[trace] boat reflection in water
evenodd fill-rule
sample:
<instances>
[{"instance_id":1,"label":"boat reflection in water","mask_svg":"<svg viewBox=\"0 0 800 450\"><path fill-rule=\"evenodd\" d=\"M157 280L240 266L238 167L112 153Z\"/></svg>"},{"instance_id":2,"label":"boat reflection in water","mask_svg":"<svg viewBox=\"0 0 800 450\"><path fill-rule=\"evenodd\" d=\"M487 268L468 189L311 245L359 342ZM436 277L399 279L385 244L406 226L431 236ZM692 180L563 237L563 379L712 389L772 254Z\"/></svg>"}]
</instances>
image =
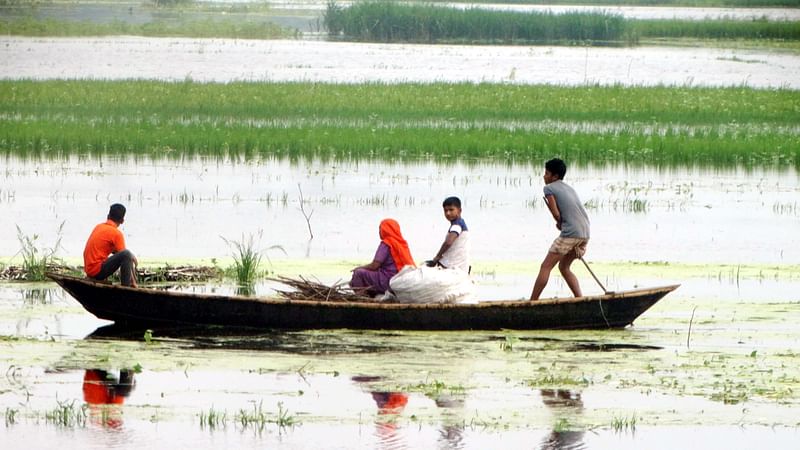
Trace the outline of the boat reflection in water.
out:
<instances>
[{"instance_id":1,"label":"boat reflection in water","mask_svg":"<svg viewBox=\"0 0 800 450\"><path fill-rule=\"evenodd\" d=\"M408 403L410 394L403 392L370 390L369 392L378 409L375 421L376 429L376 435L380 443L380 448L389 449L410 448L404 440L405 436L398 420ZM437 407L448 410L443 415L442 427L439 431L439 448L459 449L463 447L465 421L458 412L464 408L464 399L462 395L439 393L433 400ZM383 380L381 376L355 376L350 378L357 383L368 383Z\"/></svg>"},{"instance_id":2,"label":"boat reflection in water","mask_svg":"<svg viewBox=\"0 0 800 450\"><path fill-rule=\"evenodd\" d=\"M134 372L128 369L120 370L118 377L113 374L101 369L86 369L83 384L83 398L89 406L91 423L111 428L120 428L122 424L122 413L121 406L135 387Z\"/></svg>"},{"instance_id":3,"label":"boat reflection in water","mask_svg":"<svg viewBox=\"0 0 800 450\"><path fill-rule=\"evenodd\" d=\"M583 404L580 392L563 389L540 389L540 393L543 403L548 407L552 409L554 414L557 418L552 431L542 442L539 448L543 450L558 449L581 449L586 448L583 442L585 431L562 430L560 424L563 419L559 416L565 415L574 416L582 413L583 409Z\"/></svg>"}]
</instances>

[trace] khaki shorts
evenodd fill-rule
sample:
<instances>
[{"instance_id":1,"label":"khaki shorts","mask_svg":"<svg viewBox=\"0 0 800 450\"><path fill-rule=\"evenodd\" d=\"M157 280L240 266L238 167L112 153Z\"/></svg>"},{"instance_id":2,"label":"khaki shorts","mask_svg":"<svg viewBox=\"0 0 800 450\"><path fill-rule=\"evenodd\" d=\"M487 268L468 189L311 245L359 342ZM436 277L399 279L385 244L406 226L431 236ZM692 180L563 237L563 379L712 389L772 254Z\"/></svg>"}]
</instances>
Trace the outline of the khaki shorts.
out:
<instances>
[{"instance_id":1,"label":"khaki shorts","mask_svg":"<svg viewBox=\"0 0 800 450\"><path fill-rule=\"evenodd\" d=\"M550 253L555 253L561 255L566 255L574 250L576 257L580 258L585 254L588 242L588 239L582 238L578 238L558 237L553 242L549 250Z\"/></svg>"}]
</instances>

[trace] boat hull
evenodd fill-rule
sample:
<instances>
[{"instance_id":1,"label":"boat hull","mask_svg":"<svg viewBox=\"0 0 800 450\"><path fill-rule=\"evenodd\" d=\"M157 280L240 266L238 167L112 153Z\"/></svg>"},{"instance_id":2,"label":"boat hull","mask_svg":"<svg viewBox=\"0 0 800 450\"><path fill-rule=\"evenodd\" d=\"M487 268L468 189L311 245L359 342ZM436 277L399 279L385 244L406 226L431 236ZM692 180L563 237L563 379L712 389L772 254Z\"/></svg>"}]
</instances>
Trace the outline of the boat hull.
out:
<instances>
[{"instance_id":1,"label":"boat hull","mask_svg":"<svg viewBox=\"0 0 800 450\"><path fill-rule=\"evenodd\" d=\"M542 300L534 302L524 301L497 301L472 304L398 304L304 301L233 296L202 295L145 288L133 288L96 282L88 279L51 274L49 276L76 299L85 309L99 318L113 321L119 325L152 326L179 325L209 325L274 329L331 329L335 328L366 329L417 330L577 329L620 328L628 325L678 285L611 293L601 296Z\"/></svg>"}]
</instances>

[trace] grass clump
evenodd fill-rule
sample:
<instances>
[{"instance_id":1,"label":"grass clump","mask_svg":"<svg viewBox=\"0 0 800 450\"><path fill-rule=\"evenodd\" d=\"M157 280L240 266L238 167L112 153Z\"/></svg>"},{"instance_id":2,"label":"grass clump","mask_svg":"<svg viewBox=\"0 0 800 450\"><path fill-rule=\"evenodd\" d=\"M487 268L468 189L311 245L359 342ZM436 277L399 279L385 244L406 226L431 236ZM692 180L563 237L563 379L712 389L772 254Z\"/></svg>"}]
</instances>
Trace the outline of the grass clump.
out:
<instances>
[{"instance_id":1,"label":"grass clump","mask_svg":"<svg viewBox=\"0 0 800 450\"><path fill-rule=\"evenodd\" d=\"M5 421L5 426L8 427L16 424L18 420L17 417L19 414L19 410L14 408L6 407L4 415Z\"/></svg>"},{"instance_id":2,"label":"grass clump","mask_svg":"<svg viewBox=\"0 0 800 450\"><path fill-rule=\"evenodd\" d=\"M231 240L221 237L226 244L233 250L233 254L234 262L232 270L234 276L239 284L244 286L253 284L258 274L258 269L262 259L262 254L257 248L257 244L261 237L261 231L256 235L251 234L246 237L243 233L241 241ZM258 236L258 241L255 237Z\"/></svg>"},{"instance_id":3,"label":"grass clump","mask_svg":"<svg viewBox=\"0 0 800 450\"><path fill-rule=\"evenodd\" d=\"M23 261L22 269L25 274L25 280L30 281L40 281L45 280L48 267L56 262L55 255L59 249L62 237L63 228L65 222L62 222L57 231L57 238L53 246L48 248L40 248L37 243L39 236L37 233L31 236L24 233L21 228L17 225L17 237L21 247L19 253L22 257Z\"/></svg>"},{"instance_id":4,"label":"grass clump","mask_svg":"<svg viewBox=\"0 0 800 450\"><path fill-rule=\"evenodd\" d=\"M278 402L278 410L277 415L273 416L262 409L263 401L253 405L253 410L248 410L242 409L236 414L235 419L243 429L251 428L259 432L263 431L267 424L272 423L276 424L281 429L299 424L299 420L293 415L289 413L288 409L285 409L282 402Z\"/></svg>"},{"instance_id":5,"label":"grass clump","mask_svg":"<svg viewBox=\"0 0 800 450\"><path fill-rule=\"evenodd\" d=\"M76 406L76 400L68 402L60 400L55 408L45 413L45 419L47 423L52 423L64 427L83 427L86 425L88 404L84 404Z\"/></svg>"},{"instance_id":6,"label":"grass clump","mask_svg":"<svg viewBox=\"0 0 800 450\"><path fill-rule=\"evenodd\" d=\"M226 410L221 412L214 410L213 406L207 411L201 411L200 416L200 424L201 428L208 428L209 430L213 430L221 427L225 427L228 419Z\"/></svg>"},{"instance_id":7,"label":"grass clump","mask_svg":"<svg viewBox=\"0 0 800 450\"><path fill-rule=\"evenodd\" d=\"M615 416L612 418L611 425L612 430L618 433L630 431L631 432L635 432L637 420L635 412L631 417L619 417Z\"/></svg>"}]
</instances>

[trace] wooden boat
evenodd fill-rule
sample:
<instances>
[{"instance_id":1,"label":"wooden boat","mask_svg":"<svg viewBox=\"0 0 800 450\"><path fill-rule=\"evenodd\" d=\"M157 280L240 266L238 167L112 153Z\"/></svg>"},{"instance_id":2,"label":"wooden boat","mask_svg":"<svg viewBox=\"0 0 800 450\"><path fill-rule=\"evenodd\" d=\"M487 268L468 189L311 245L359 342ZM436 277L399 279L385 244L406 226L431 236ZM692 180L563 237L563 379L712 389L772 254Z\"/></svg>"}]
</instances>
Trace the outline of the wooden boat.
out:
<instances>
[{"instance_id":1,"label":"wooden boat","mask_svg":"<svg viewBox=\"0 0 800 450\"><path fill-rule=\"evenodd\" d=\"M310 301L172 292L149 288L132 288L64 275L47 274L95 316L126 326L209 325L271 329L330 329L335 328L412 330L581 329L625 327L679 285L616 292L603 295L528 301L490 301L473 304L418 304Z\"/></svg>"}]
</instances>

